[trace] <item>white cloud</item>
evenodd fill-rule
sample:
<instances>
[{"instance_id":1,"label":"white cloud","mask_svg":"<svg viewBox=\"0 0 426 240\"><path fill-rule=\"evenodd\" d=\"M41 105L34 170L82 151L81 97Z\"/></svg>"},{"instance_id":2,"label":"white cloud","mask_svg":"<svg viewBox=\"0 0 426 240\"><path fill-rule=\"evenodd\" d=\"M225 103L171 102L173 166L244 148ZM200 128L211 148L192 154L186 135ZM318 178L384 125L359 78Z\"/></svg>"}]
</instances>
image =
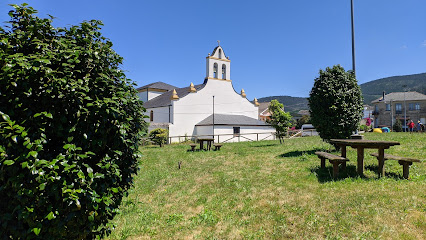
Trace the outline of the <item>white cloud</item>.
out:
<instances>
[{"instance_id":1,"label":"white cloud","mask_svg":"<svg viewBox=\"0 0 426 240\"><path fill-rule=\"evenodd\" d=\"M407 49L408 48L407 45L403 45L402 44L401 49Z\"/></svg>"},{"instance_id":2,"label":"white cloud","mask_svg":"<svg viewBox=\"0 0 426 240\"><path fill-rule=\"evenodd\" d=\"M426 47L426 40L424 40L422 44L422 47Z\"/></svg>"}]
</instances>

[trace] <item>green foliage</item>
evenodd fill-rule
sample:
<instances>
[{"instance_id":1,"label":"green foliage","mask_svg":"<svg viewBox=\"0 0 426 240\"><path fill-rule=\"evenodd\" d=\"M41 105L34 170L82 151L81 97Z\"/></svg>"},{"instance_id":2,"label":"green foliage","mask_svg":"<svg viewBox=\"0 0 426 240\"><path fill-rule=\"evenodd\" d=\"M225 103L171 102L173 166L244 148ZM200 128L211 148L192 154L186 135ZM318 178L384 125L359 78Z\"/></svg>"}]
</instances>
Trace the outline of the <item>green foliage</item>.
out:
<instances>
[{"instance_id":1,"label":"green foliage","mask_svg":"<svg viewBox=\"0 0 426 240\"><path fill-rule=\"evenodd\" d=\"M303 115L298 121L297 119L296 128L297 129L301 129L301 128L303 124L307 124L311 123L310 118L310 116L308 115Z\"/></svg>"},{"instance_id":2,"label":"green foliage","mask_svg":"<svg viewBox=\"0 0 426 240\"><path fill-rule=\"evenodd\" d=\"M166 129L156 128L157 129L153 129L149 134L149 137L151 141L157 144L161 147L166 143L167 143L168 136L168 132Z\"/></svg>"},{"instance_id":3,"label":"green foliage","mask_svg":"<svg viewBox=\"0 0 426 240\"><path fill-rule=\"evenodd\" d=\"M362 98L361 91L354 76L351 72L347 72L339 65L332 68L327 67L325 71L320 70L320 76L315 79L314 85L310 93L309 102L311 117L311 121L314 126L323 140L327 141L333 138L349 138L352 133L357 130L360 121L362 116Z\"/></svg>"},{"instance_id":4,"label":"green foliage","mask_svg":"<svg viewBox=\"0 0 426 240\"><path fill-rule=\"evenodd\" d=\"M270 113L271 113L271 119L266 121L273 127L276 129L276 135L279 139L281 144L282 143L284 142L284 138L288 132L288 128L292 126L293 124L292 116L288 112L284 112L284 106L276 100L272 100L268 108Z\"/></svg>"},{"instance_id":5,"label":"green foliage","mask_svg":"<svg viewBox=\"0 0 426 240\"><path fill-rule=\"evenodd\" d=\"M398 132L402 132L403 130L401 121L398 119L397 119L393 126L393 131Z\"/></svg>"},{"instance_id":6,"label":"green foliage","mask_svg":"<svg viewBox=\"0 0 426 240\"><path fill-rule=\"evenodd\" d=\"M365 125L361 125L359 128L360 131L365 131L366 132L370 129L369 126Z\"/></svg>"},{"instance_id":7,"label":"green foliage","mask_svg":"<svg viewBox=\"0 0 426 240\"><path fill-rule=\"evenodd\" d=\"M89 239L108 233L111 227L108 223L116 214L123 196L132 183L134 175L137 171L137 160L139 156L138 143L147 126L143 118L144 108L136 95L136 91L130 82L119 68L122 58L112 50L112 43L100 34L101 21L84 22L79 25L68 28L56 28L52 26L52 19L42 19L35 16L36 10L23 4L22 6L12 5L15 10L9 12L11 19L8 26L0 29L0 199L1 206L0 217L0 235L6 238L19 239Z\"/></svg>"}]
</instances>

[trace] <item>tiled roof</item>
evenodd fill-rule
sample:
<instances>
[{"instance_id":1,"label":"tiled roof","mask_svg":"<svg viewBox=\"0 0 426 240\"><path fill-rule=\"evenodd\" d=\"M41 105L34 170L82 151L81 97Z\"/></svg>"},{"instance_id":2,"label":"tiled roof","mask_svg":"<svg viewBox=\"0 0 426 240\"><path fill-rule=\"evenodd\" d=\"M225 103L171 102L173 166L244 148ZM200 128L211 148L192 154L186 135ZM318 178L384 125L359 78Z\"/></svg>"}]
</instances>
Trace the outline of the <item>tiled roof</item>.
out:
<instances>
[{"instance_id":1,"label":"tiled roof","mask_svg":"<svg viewBox=\"0 0 426 240\"><path fill-rule=\"evenodd\" d=\"M259 102L258 111L258 113L259 115L267 109L268 109L268 108L270 104L270 102Z\"/></svg>"},{"instance_id":2,"label":"tiled roof","mask_svg":"<svg viewBox=\"0 0 426 240\"><path fill-rule=\"evenodd\" d=\"M171 90L175 89L179 98L182 98L189 94L189 85L188 87L182 88L173 88L167 92L164 93L144 103L144 107L147 108L153 108L162 107L170 105L171 101L170 99L172 95L173 91ZM194 86L197 91L201 90L205 85L205 83L197 85Z\"/></svg>"},{"instance_id":3,"label":"tiled roof","mask_svg":"<svg viewBox=\"0 0 426 240\"><path fill-rule=\"evenodd\" d=\"M404 99L407 101L426 100L426 95L414 91L412 92L403 92L396 92L390 93L385 95L385 101L391 101L389 100L396 101L404 101ZM383 97L381 97L377 99L373 101L371 102L374 103L382 102Z\"/></svg>"},{"instance_id":4,"label":"tiled roof","mask_svg":"<svg viewBox=\"0 0 426 240\"><path fill-rule=\"evenodd\" d=\"M269 126L269 125L262 121L242 115L238 115L218 114L214 114L214 124L217 125L226 125L247 126ZM210 115L210 116L203 120L197 124L195 125L198 126L213 125L213 115Z\"/></svg>"},{"instance_id":5,"label":"tiled roof","mask_svg":"<svg viewBox=\"0 0 426 240\"><path fill-rule=\"evenodd\" d=\"M158 89L165 90L169 91L175 89L176 87L163 82L157 82L153 83L137 88L138 91L143 89L152 88Z\"/></svg>"}]
</instances>

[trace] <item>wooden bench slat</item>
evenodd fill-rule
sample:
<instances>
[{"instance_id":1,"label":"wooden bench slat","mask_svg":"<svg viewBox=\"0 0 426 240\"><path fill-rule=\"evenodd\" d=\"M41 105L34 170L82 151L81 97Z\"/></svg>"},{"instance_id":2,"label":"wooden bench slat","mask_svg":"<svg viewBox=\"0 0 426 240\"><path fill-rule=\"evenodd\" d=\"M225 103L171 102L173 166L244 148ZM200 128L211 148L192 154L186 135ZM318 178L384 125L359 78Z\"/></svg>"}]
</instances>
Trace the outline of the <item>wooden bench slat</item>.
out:
<instances>
[{"instance_id":1,"label":"wooden bench slat","mask_svg":"<svg viewBox=\"0 0 426 240\"><path fill-rule=\"evenodd\" d=\"M340 156L335 155L325 152L315 152L316 155L326 158L330 160L348 161L349 161L348 159Z\"/></svg>"},{"instance_id":2,"label":"wooden bench slat","mask_svg":"<svg viewBox=\"0 0 426 240\"><path fill-rule=\"evenodd\" d=\"M421 162L421 160L412 158L402 157L388 154L384 154L384 159L387 160L395 160L411 162ZM372 153L369 155L376 157L380 156L379 155L378 153Z\"/></svg>"}]
</instances>

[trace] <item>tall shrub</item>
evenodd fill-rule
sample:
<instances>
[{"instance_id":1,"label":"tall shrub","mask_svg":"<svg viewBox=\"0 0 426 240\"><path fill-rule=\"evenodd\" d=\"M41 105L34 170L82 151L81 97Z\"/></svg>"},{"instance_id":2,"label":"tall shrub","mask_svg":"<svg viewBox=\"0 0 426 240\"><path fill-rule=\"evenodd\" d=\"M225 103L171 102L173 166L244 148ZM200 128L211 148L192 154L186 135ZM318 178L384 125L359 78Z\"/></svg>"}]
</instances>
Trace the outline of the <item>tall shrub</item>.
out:
<instances>
[{"instance_id":1,"label":"tall shrub","mask_svg":"<svg viewBox=\"0 0 426 240\"><path fill-rule=\"evenodd\" d=\"M398 119L397 119L393 126L393 131L398 132L402 132L403 130L401 121Z\"/></svg>"},{"instance_id":2,"label":"tall shrub","mask_svg":"<svg viewBox=\"0 0 426 240\"><path fill-rule=\"evenodd\" d=\"M100 34L101 22L94 20L66 28L56 28L52 26L52 18L44 19L35 16L36 10L25 5L13 5L14 10L9 12L11 19L5 28L0 28L0 203L0 236L15 239L89 239L107 233L110 228L108 221L114 217L123 196L132 183L132 175L137 172L138 143L147 126L143 119L144 108L136 95L136 91L119 67L123 59L111 49L112 43Z\"/></svg>"},{"instance_id":3,"label":"tall shrub","mask_svg":"<svg viewBox=\"0 0 426 240\"><path fill-rule=\"evenodd\" d=\"M308 100L310 109L311 121L314 126L323 140L327 141L333 138L349 138L352 133L357 130L362 116L362 97L361 90L353 73L345 71L339 64L331 68L327 67L325 71L320 70L318 79L316 78Z\"/></svg>"}]
</instances>

